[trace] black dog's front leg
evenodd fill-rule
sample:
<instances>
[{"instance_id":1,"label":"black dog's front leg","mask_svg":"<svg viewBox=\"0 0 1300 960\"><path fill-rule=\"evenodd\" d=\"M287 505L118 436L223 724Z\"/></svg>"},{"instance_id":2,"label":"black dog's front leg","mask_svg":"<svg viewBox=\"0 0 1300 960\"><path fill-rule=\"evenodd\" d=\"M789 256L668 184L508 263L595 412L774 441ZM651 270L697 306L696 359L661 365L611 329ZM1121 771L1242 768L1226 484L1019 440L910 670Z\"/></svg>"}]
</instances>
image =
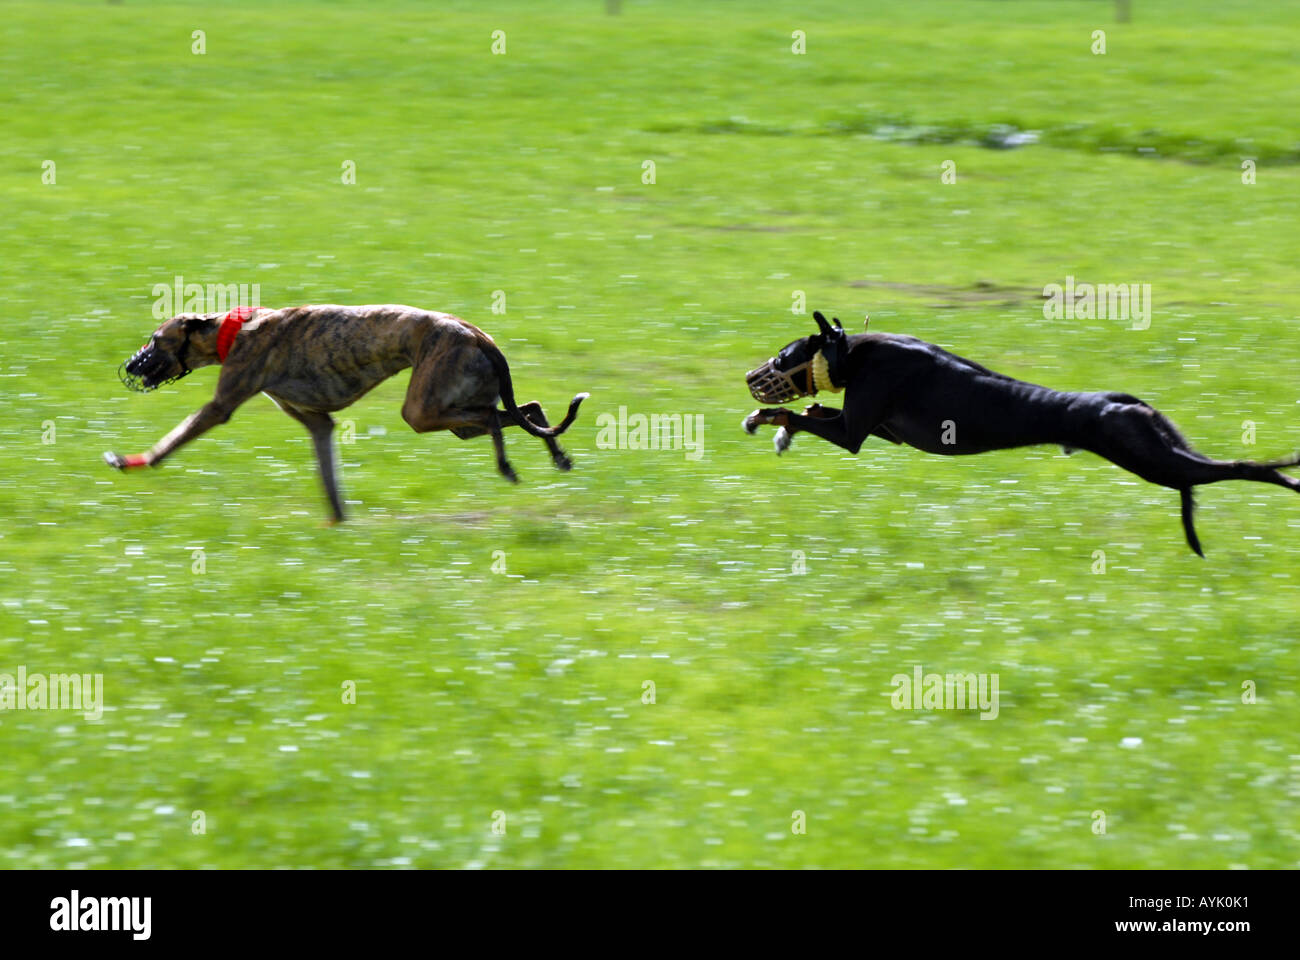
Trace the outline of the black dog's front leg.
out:
<instances>
[{"instance_id":1,"label":"black dog's front leg","mask_svg":"<svg viewBox=\"0 0 1300 960\"><path fill-rule=\"evenodd\" d=\"M798 427L786 426L779 428L774 437L774 445L778 454L784 453L790 446L794 436L798 431ZM820 419L832 419L841 416L841 411L836 408L827 407L816 403L804 407L803 415Z\"/></svg>"},{"instance_id":2,"label":"black dog's front leg","mask_svg":"<svg viewBox=\"0 0 1300 960\"><path fill-rule=\"evenodd\" d=\"M841 411L831 416L813 416L790 413L782 425L786 431L786 446L793 434L801 431L810 433L850 452L856 454L870 433L870 428L863 429L858 425L850 421L846 413Z\"/></svg>"},{"instance_id":3,"label":"black dog's front leg","mask_svg":"<svg viewBox=\"0 0 1300 960\"><path fill-rule=\"evenodd\" d=\"M803 416L782 408L757 409L747 417L743 426L751 434L762 424L771 424L783 429L777 440L778 453L788 447L791 435L800 431L811 433L856 455L869 435L878 428L886 416L890 397L896 385L896 377L878 377L869 385L850 383L844 394L844 407L841 412L813 403Z\"/></svg>"},{"instance_id":4,"label":"black dog's front leg","mask_svg":"<svg viewBox=\"0 0 1300 960\"><path fill-rule=\"evenodd\" d=\"M756 410L747 417L743 425L747 432L754 433L759 425L770 424L781 428L785 435L785 446L788 446L790 434L801 431L808 432L853 453L857 453L870 431L850 428L846 417L842 412L830 417L816 417L797 414L783 408L768 408ZM778 453L785 448L778 443Z\"/></svg>"}]
</instances>

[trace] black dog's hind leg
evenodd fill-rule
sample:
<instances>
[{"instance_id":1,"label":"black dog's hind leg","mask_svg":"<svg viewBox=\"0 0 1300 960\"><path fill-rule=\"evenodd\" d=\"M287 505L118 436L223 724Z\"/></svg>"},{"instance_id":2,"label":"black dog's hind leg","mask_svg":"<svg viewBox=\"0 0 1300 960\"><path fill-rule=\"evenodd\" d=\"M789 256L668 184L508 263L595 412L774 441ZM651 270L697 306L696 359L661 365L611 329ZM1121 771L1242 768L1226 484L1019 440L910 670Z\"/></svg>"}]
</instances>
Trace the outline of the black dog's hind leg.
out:
<instances>
[{"instance_id":1,"label":"black dog's hind leg","mask_svg":"<svg viewBox=\"0 0 1300 960\"><path fill-rule=\"evenodd\" d=\"M1150 482L1177 489L1229 480L1247 480L1274 484L1300 492L1300 481L1281 473L1278 469L1300 465L1300 455L1264 463L1248 460L1226 461L1212 459L1196 451L1168 418L1145 403L1137 402L1115 410L1107 411L1100 420L1101 430L1094 443L1071 444L1088 448Z\"/></svg>"},{"instance_id":2,"label":"black dog's hind leg","mask_svg":"<svg viewBox=\"0 0 1300 960\"><path fill-rule=\"evenodd\" d=\"M1092 446L1093 451L1150 482L1180 490L1181 517L1189 547L1200 556L1204 555L1193 521L1194 507L1193 486L1229 480L1248 480L1279 485L1300 493L1300 480L1281 473L1279 468L1300 465L1300 455L1270 462L1213 460L1195 451L1170 420L1152 407L1127 395L1111 395L1110 400L1125 404L1102 415L1100 441Z\"/></svg>"},{"instance_id":3,"label":"black dog's hind leg","mask_svg":"<svg viewBox=\"0 0 1300 960\"><path fill-rule=\"evenodd\" d=\"M1300 493L1300 480L1281 473L1278 468L1297 466L1297 457L1264 463L1249 461L1215 461L1204 458L1192 451L1177 451L1190 459L1189 472L1199 477L1209 477L1192 482L1199 483L1210 483L1233 479L1251 480L1283 486ZM1189 547L1200 556L1205 557L1193 524L1194 502L1192 486L1180 487L1182 521Z\"/></svg>"},{"instance_id":4,"label":"black dog's hind leg","mask_svg":"<svg viewBox=\"0 0 1300 960\"><path fill-rule=\"evenodd\" d=\"M1193 518L1195 503L1192 489L1189 487L1180 489L1181 503L1181 515L1187 541L1191 549L1199 556L1204 558L1204 554L1194 527Z\"/></svg>"},{"instance_id":5,"label":"black dog's hind leg","mask_svg":"<svg viewBox=\"0 0 1300 960\"><path fill-rule=\"evenodd\" d=\"M1100 443L1089 446L1093 451L1150 482L1178 489L1228 480L1247 480L1274 484L1300 492L1300 480L1280 473L1278 469L1300 465L1300 455L1269 462L1244 460L1232 461L1214 460L1196 451L1168 418L1144 402L1135 401L1105 415L1101 421Z\"/></svg>"}]
</instances>

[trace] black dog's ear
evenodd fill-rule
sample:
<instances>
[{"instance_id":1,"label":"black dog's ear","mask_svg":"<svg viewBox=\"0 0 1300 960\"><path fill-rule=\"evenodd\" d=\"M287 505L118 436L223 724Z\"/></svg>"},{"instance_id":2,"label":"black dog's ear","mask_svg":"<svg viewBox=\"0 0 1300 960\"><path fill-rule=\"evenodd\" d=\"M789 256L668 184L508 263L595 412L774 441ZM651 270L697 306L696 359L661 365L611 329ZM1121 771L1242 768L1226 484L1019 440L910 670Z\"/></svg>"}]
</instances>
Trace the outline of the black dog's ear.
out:
<instances>
[{"instance_id":1,"label":"black dog's ear","mask_svg":"<svg viewBox=\"0 0 1300 960\"><path fill-rule=\"evenodd\" d=\"M821 334L829 338L833 336L833 331L820 311L814 311L814 318L820 330Z\"/></svg>"},{"instance_id":2,"label":"black dog's ear","mask_svg":"<svg viewBox=\"0 0 1300 960\"><path fill-rule=\"evenodd\" d=\"M847 381L847 356L849 349L846 332L838 318L834 318L834 330L821 318L820 323L825 333L825 341L821 352L826 357L828 374L834 386L843 387Z\"/></svg>"}]
</instances>

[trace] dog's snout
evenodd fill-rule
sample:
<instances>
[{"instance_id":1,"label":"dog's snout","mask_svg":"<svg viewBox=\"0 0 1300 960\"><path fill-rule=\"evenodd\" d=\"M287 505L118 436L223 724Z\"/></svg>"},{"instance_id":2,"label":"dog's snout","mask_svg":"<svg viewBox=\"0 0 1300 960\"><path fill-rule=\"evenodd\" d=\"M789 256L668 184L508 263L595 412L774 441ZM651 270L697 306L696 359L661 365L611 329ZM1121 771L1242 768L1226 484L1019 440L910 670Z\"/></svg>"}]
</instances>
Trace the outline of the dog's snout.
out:
<instances>
[{"instance_id":1,"label":"dog's snout","mask_svg":"<svg viewBox=\"0 0 1300 960\"><path fill-rule=\"evenodd\" d=\"M776 404L788 402L803 394L790 375L777 369L774 358L746 374L746 382L754 398L761 403Z\"/></svg>"},{"instance_id":2,"label":"dog's snout","mask_svg":"<svg viewBox=\"0 0 1300 960\"><path fill-rule=\"evenodd\" d=\"M138 373L144 365L145 359L150 347L150 344L144 344L129 358L125 362L125 368L128 373Z\"/></svg>"},{"instance_id":3,"label":"dog's snout","mask_svg":"<svg viewBox=\"0 0 1300 960\"><path fill-rule=\"evenodd\" d=\"M174 376L168 376L172 365L172 358L167 354L159 350L151 342L145 344L134 354L119 366L119 378L128 389L139 392L147 392L190 372L186 369Z\"/></svg>"}]
</instances>

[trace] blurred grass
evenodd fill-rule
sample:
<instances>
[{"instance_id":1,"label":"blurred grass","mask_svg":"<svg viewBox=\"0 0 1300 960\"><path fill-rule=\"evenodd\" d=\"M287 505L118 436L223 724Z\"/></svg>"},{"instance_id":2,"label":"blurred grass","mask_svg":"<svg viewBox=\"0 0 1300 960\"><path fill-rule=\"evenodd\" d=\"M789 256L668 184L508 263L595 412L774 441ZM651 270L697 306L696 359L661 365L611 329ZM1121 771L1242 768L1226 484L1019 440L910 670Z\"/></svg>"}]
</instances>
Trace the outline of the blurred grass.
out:
<instances>
[{"instance_id":1,"label":"blurred grass","mask_svg":"<svg viewBox=\"0 0 1300 960\"><path fill-rule=\"evenodd\" d=\"M0 344L0 670L103 672L108 706L102 724L57 712L0 714L0 863L12 866L862 866L1295 867L1300 861L1296 716L1300 503L1276 489L1227 484L1201 492L1204 563L1184 549L1174 496L1088 456L1033 449L951 461L871 442L857 459L803 437L784 459L736 427L752 405L740 375L806 329L792 292L847 322L923 336L1011 374L1066 388L1128 390L1160 406L1206 451L1225 458L1282 455L1300 442L1295 381L1298 33L1295 9L1138 1L1131 25L1112 24L1111 4L930 2L901 5L626 3L619 18L597 4L9 4L0 27L0 276L7 306ZM303 431L262 400L149 475L112 475L99 452L145 449L208 396L212 370L145 398L125 394L112 372L150 330L153 284L260 282L263 303L400 301L458 313L488 329L508 353L519 393L556 411L579 388L594 394L566 441L577 468L557 475L534 440L509 440L524 485L511 489L493 472L490 444L411 434L398 415L405 374L350 409L358 442L341 448L355 523L329 530ZM920 662L927 672L998 672L1000 718L890 710L890 678ZM1041 288L1070 274L1084 282L1153 284L1151 329L1111 320L1045 321ZM597 449L595 419L618 409L705 415L705 456ZM1041 144L1007 152L973 145L997 124L1041 132ZM1241 159L1259 161L1257 184L1241 184ZM793 29L807 31L807 55L790 54ZM1090 54L1094 29L1107 30L1107 55ZM790 834L793 811L807 813L808 835ZM1259 684L1259 703L1240 703L1244 680ZM208 833L191 835L191 811L206 812ZM41 184L42 161L57 162L57 185ZM507 31L507 55L489 53L496 29ZM206 30L206 55L189 52L194 29ZM507 291L507 313L490 313L493 290Z\"/></svg>"}]
</instances>

